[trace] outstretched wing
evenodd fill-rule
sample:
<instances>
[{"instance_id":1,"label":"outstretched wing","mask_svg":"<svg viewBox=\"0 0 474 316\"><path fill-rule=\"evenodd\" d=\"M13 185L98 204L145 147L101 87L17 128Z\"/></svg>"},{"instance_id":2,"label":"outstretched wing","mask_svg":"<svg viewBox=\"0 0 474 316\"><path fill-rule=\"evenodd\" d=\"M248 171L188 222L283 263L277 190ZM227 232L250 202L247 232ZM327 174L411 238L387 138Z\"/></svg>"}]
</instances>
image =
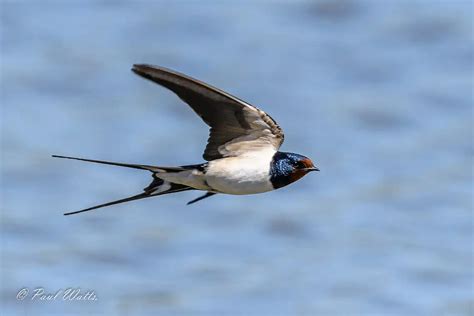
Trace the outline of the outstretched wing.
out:
<instances>
[{"instance_id":1,"label":"outstretched wing","mask_svg":"<svg viewBox=\"0 0 474 316\"><path fill-rule=\"evenodd\" d=\"M206 148L203 155L204 159L209 161L225 157L236 156L249 152L270 148L277 151L283 142L284 138L283 131L273 119L263 111L221 90L182 74L162 67L147 65L134 65L132 71L139 75L171 90L197 113L210 128L210 134Z\"/></svg>"}]
</instances>

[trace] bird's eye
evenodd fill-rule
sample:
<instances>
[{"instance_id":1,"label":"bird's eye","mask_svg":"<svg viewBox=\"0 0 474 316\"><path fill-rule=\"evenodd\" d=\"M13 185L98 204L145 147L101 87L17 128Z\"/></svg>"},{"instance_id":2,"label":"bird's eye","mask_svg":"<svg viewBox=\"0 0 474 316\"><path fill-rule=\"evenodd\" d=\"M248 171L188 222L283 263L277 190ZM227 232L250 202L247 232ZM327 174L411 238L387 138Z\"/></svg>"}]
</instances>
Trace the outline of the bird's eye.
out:
<instances>
[{"instance_id":1,"label":"bird's eye","mask_svg":"<svg viewBox=\"0 0 474 316\"><path fill-rule=\"evenodd\" d=\"M305 168L304 164L300 161L296 162L296 163L295 167L299 169Z\"/></svg>"}]
</instances>

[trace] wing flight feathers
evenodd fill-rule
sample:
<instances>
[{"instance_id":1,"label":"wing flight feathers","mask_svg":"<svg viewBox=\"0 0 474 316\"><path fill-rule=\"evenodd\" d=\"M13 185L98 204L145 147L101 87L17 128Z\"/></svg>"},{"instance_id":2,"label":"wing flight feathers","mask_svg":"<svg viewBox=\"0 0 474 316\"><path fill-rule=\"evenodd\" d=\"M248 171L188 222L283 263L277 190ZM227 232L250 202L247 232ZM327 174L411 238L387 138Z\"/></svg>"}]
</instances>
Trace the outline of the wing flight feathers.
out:
<instances>
[{"instance_id":1,"label":"wing flight feathers","mask_svg":"<svg viewBox=\"0 0 474 316\"><path fill-rule=\"evenodd\" d=\"M133 66L132 71L141 76L171 90L197 113L210 128L210 136L203 156L207 161L232 156L237 156L249 151L255 151L270 147L276 151L281 145L284 139L283 131L271 117L259 109L215 87L180 73L163 67L142 64Z\"/></svg>"}]
</instances>

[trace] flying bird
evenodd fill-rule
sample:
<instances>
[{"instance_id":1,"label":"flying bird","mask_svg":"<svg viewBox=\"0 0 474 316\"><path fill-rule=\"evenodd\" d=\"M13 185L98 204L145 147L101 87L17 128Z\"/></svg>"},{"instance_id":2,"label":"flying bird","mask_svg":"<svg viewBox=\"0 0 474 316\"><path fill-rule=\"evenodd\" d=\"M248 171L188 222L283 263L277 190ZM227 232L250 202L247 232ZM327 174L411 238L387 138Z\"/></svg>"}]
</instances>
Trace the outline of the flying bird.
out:
<instances>
[{"instance_id":1,"label":"flying bird","mask_svg":"<svg viewBox=\"0 0 474 316\"><path fill-rule=\"evenodd\" d=\"M167 194L190 190L205 190L205 194L189 202L188 205L220 193L224 194L243 195L261 193L278 189L298 180L310 172L319 170L308 157L298 154L278 151L284 140L283 130L268 114L254 106L210 85L175 71L162 67L143 64L137 64L131 69L135 74L154 82L172 91L192 108L210 128L210 134L203 156L207 162L199 164L171 167L122 163L65 156L53 155L55 157L145 170L151 172L153 180L142 192L136 195L64 214L71 215L121 203Z\"/></svg>"}]
</instances>

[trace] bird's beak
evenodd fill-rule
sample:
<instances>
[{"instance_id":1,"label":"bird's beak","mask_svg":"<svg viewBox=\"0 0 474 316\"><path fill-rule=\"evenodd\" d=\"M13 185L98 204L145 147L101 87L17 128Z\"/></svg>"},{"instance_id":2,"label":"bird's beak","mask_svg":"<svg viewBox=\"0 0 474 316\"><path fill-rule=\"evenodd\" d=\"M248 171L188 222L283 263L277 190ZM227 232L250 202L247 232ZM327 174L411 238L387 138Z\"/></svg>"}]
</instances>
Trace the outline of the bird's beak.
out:
<instances>
[{"instance_id":1,"label":"bird's beak","mask_svg":"<svg viewBox=\"0 0 474 316\"><path fill-rule=\"evenodd\" d=\"M315 171L321 171L316 167L312 167L310 168L305 168L304 170L308 172Z\"/></svg>"}]
</instances>

